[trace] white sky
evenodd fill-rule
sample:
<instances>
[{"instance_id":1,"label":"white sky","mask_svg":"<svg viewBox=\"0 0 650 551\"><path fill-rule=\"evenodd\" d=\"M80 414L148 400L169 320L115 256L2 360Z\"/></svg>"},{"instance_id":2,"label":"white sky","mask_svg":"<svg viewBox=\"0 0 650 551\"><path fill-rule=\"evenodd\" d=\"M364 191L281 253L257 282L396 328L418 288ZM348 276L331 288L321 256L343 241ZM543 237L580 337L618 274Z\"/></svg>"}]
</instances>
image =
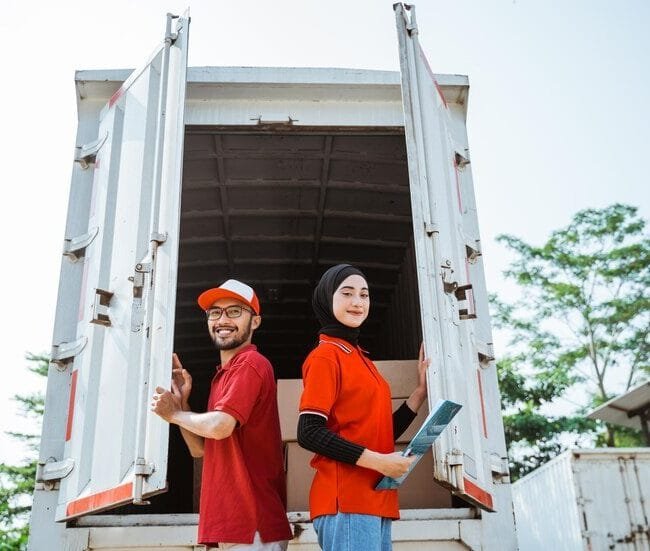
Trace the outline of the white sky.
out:
<instances>
[{"instance_id":1,"label":"white sky","mask_svg":"<svg viewBox=\"0 0 650 551\"><path fill-rule=\"evenodd\" d=\"M163 2L159 0L96 2L90 0L61 2L4 0L1 20L0 153L2 171L0 226L6 247L0 289L0 321L4 370L0 392L0 432L26 427L10 397L42 388L42 382L27 373L24 353L50 351L76 122L74 69L138 67L162 37L166 11L178 13L191 6L190 65L347 67L396 70L399 64L391 0L253 0L249 1L193 0ZM646 0L421 0L416 3L421 43L435 72L467 74L470 80L469 137L489 289L508 294L501 274L509 258L493 238L506 231L531 242L541 242L552 230L567 223L576 210L624 202L639 206L644 217L650 218L650 183L643 167L650 156L650 32L650 3ZM23 455L22 448L1 435L0 460L15 460Z\"/></svg>"}]
</instances>

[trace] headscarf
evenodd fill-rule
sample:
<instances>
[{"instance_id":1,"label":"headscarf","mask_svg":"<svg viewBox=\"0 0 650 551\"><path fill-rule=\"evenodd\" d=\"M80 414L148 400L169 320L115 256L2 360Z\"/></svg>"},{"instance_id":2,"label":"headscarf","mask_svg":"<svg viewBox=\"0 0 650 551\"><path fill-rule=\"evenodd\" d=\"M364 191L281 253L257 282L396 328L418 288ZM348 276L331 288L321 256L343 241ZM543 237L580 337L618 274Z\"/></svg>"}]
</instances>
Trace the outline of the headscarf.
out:
<instances>
[{"instance_id":1,"label":"headscarf","mask_svg":"<svg viewBox=\"0 0 650 551\"><path fill-rule=\"evenodd\" d=\"M333 312L333 297L335 292L344 280L351 275L359 275L367 280L364 274L356 268L348 264L338 264L328 269L322 276L314 291L312 303L314 311L321 326L319 334L323 334L344 339L356 347L358 340L360 329L346 326L337 320Z\"/></svg>"}]
</instances>

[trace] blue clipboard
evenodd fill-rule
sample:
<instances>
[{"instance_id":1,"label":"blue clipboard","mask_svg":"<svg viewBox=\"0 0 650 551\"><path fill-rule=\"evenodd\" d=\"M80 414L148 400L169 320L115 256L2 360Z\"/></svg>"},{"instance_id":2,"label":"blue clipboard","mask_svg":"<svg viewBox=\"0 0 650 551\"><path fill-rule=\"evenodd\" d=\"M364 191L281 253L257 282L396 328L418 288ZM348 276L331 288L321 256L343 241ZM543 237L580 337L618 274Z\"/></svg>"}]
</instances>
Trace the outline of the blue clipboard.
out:
<instances>
[{"instance_id":1,"label":"blue clipboard","mask_svg":"<svg viewBox=\"0 0 650 551\"><path fill-rule=\"evenodd\" d=\"M404 481L408 475L426 452L430 450L433 443L444 430L461 408L462 406L449 400L439 400L432 409L422 425L409 444L402 452L402 456L409 456L413 455L417 457L406 473L397 479L385 476L381 479L375 488L376 490L395 489L399 487Z\"/></svg>"}]
</instances>

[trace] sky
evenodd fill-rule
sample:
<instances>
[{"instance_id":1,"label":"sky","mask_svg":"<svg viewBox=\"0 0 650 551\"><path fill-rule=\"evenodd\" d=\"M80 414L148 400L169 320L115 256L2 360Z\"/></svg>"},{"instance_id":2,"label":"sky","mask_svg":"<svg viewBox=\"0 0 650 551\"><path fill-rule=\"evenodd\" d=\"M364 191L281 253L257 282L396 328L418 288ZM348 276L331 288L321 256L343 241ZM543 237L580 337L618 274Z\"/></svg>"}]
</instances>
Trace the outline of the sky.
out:
<instances>
[{"instance_id":1,"label":"sky","mask_svg":"<svg viewBox=\"0 0 650 551\"><path fill-rule=\"evenodd\" d=\"M0 402L0 461L20 461L26 451L4 435L4 431L31 429L11 397L44 389L44 381L28 373L25 353L50 351L76 128L74 72L79 69L133 68L141 65L163 36L166 12L181 13L189 6L191 15L189 66L234 66L339 67L398 70L397 41L391 0L240 0L126 1L98 2L90 0L58 2L5 0L0 27L4 41L0 56L3 77L0 92L0 154L3 184L0 188L0 226L6 247L0 289L0 327L4 360ZM650 183L643 167L650 156L650 32L650 3L646 0L424 0L415 3L421 44L435 73L468 74L470 85L468 131L488 289L506 296L510 291L501 274L510 261L507 252L494 238L508 232L534 244L542 243L552 230L566 225L576 211L623 202L638 206L643 217L650 218Z\"/></svg>"}]
</instances>

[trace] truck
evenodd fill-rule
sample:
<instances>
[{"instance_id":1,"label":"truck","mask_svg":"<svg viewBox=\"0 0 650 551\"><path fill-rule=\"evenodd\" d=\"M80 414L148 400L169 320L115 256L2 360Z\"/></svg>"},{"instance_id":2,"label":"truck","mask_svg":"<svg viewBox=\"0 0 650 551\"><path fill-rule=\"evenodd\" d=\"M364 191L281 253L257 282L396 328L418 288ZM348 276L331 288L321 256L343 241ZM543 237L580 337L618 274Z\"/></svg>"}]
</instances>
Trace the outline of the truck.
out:
<instances>
[{"instance_id":1,"label":"truck","mask_svg":"<svg viewBox=\"0 0 650 551\"><path fill-rule=\"evenodd\" d=\"M650 550L650 532L648 498L650 491L650 448L613 448L585 449L577 448L567 450L541 467L513 483L512 488L519 545L522 550L533 551L552 549L559 551L635 551Z\"/></svg>"},{"instance_id":2,"label":"truck","mask_svg":"<svg viewBox=\"0 0 650 551\"><path fill-rule=\"evenodd\" d=\"M170 384L172 351L177 353L194 378L192 408L203 409L216 357L195 300L200 291L234 276L252 285L260 296L264 319L254 341L275 367L286 452L288 517L294 532L291 551L319 549L306 506L310 478L309 455L294 442L301 362L315 343L316 325L309 305L312 291L324 269L344 261L362 268L372 283L373 305L361 339L389 380L397 403L412 372L421 341L431 361L426 375L430 402L444 397L464 406L400 492L401 519L392 525L395 550L516 550L516 542L508 468L466 126L469 83L466 76L434 74L420 45L414 6L395 4L400 71L255 67L187 67L190 15L168 16L163 40L140 69L78 71L75 76L78 122L31 525L29 550L201 550L196 541L200 464L191 459L178 432L148 410L153 387Z\"/></svg>"}]
</instances>

